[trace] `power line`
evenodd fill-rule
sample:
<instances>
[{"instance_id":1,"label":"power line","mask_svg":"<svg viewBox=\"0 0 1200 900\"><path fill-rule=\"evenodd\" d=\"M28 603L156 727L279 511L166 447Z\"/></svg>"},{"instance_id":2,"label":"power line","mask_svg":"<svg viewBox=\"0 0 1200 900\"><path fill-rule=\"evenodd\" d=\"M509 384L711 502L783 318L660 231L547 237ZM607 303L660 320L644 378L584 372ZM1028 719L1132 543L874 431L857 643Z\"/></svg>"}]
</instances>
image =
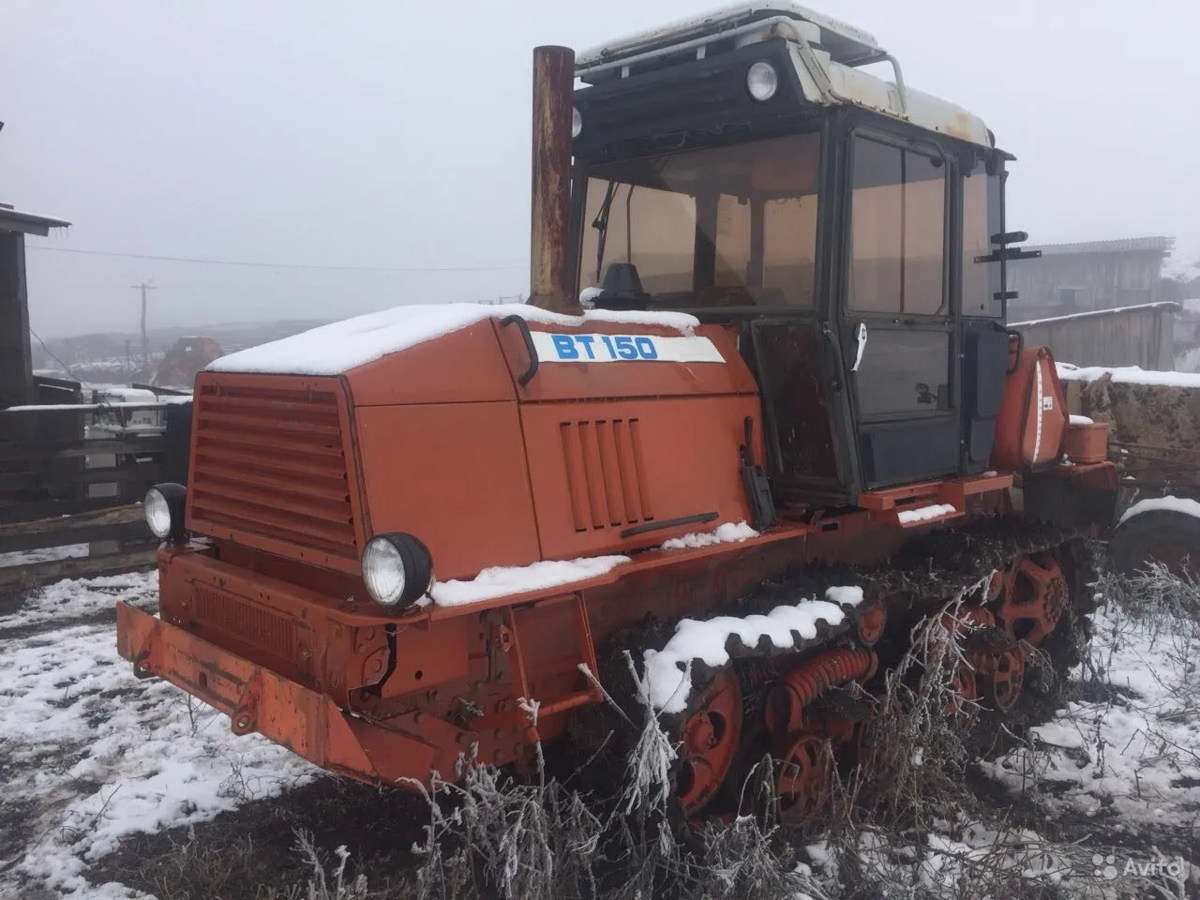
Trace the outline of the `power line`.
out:
<instances>
[{"instance_id":1,"label":"power line","mask_svg":"<svg viewBox=\"0 0 1200 900\"><path fill-rule=\"evenodd\" d=\"M338 271L365 271L411 273L434 272L484 272L522 269L526 266L526 262L481 266L454 266L412 267L308 264L233 260L126 253L99 250L46 246L30 245L26 249L50 252L69 253L131 259L195 264L261 268Z\"/></svg>"}]
</instances>

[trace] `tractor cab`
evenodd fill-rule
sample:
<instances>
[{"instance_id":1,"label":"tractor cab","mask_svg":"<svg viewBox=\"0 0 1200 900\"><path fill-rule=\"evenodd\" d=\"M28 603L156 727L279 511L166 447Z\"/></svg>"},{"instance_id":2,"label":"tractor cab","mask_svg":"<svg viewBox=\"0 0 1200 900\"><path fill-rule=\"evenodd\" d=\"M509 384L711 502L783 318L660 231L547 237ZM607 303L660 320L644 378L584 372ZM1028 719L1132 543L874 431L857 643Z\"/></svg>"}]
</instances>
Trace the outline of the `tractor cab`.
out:
<instances>
[{"instance_id":1,"label":"tractor cab","mask_svg":"<svg viewBox=\"0 0 1200 900\"><path fill-rule=\"evenodd\" d=\"M762 396L767 451L777 499L792 503L851 504L862 491L987 470L1010 349L1005 324L1005 261L1021 255L1007 244L1002 211L1005 155L981 120L961 108L905 86L899 64L870 34L792 3L742 6L610 44L579 55L575 71L571 248L583 304L608 309L680 310L736 328L741 352L757 378Z\"/></svg>"}]
</instances>

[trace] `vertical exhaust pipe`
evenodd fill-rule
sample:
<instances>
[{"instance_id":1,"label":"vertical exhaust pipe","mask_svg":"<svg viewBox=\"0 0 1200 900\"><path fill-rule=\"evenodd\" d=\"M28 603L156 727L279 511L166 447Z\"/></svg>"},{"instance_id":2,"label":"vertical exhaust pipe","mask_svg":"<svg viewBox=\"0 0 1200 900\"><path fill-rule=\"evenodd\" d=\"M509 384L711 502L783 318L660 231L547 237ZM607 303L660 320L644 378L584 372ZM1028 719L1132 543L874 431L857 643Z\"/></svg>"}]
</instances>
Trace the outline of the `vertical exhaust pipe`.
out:
<instances>
[{"instance_id":1,"label":"vertical exhaust pipe","mask_svg":"<svg viewBox=\"0 0 1200 900\"><path fill-rule=\"evenodd\" d=\"M531 284L529 304L556 312L579 315L581 311L568 264L572 109L574 84L574 52L569 47L541 46L534 49L532 161Z\"/></svg>"}]
</instances>

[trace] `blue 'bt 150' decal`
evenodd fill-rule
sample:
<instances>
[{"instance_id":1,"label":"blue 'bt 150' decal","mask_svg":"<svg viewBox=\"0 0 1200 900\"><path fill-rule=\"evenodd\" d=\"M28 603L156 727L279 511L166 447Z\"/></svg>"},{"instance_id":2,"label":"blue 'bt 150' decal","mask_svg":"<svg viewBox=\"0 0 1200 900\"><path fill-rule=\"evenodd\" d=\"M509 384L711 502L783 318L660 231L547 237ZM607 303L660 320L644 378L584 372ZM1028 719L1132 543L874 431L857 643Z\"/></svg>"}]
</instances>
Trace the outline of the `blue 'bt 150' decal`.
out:
<instances>
[{"instance_id":1,"label":"blue 'bt 150' decal","mask_svg":"<svg viewBox=\"0 0 1200 900\"><path fill-rule=\"evenodd\" d=\"M629 335L570 332L558 333L534 331L531 336L535 351L540 361L548 363L571 363L576 364L642 362L673 363L723 363L724 359L712 341L705 336L695 335L662 336L654 335Z\"/></svg>"},{"instance_id":2,"label":"blue 'bt 150' decal","mask_svg":"<svg viewBox=\"0 0 1200 900\"><path fill-rule=\"evenodd\" d=\"M559 360L596 360L598 353L603 354L610 360L658 360L658 352L652 338L644 336L618 336L583 334L578 335L554 334L552 338Z\"/></svg>"}]
</instances>

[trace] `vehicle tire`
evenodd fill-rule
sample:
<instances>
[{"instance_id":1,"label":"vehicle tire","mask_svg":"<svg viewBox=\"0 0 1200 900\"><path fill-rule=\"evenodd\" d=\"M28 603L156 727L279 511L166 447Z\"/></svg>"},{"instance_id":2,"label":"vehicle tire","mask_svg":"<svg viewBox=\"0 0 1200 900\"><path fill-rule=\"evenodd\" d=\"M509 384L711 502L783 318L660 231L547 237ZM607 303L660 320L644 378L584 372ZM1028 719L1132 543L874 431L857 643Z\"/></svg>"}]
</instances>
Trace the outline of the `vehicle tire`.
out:
<instances>
[{"instance_id":1,"label":"vehicle tire","mask_svg":"<svg viewBox=\"0 0 1200 900\"><path fill-rule=\"evenodd\" d=\"M1119 525L1112 534L1109 543L1109 554L1115 568L1121 574L1129 576L1155 562L1163 563L1173 572L1179 573L1186 569L1194 573L1200 572L1200 519L1187 513L1172 510L1154 509L1134 515Z\"/></svg>"}]
</instances>

